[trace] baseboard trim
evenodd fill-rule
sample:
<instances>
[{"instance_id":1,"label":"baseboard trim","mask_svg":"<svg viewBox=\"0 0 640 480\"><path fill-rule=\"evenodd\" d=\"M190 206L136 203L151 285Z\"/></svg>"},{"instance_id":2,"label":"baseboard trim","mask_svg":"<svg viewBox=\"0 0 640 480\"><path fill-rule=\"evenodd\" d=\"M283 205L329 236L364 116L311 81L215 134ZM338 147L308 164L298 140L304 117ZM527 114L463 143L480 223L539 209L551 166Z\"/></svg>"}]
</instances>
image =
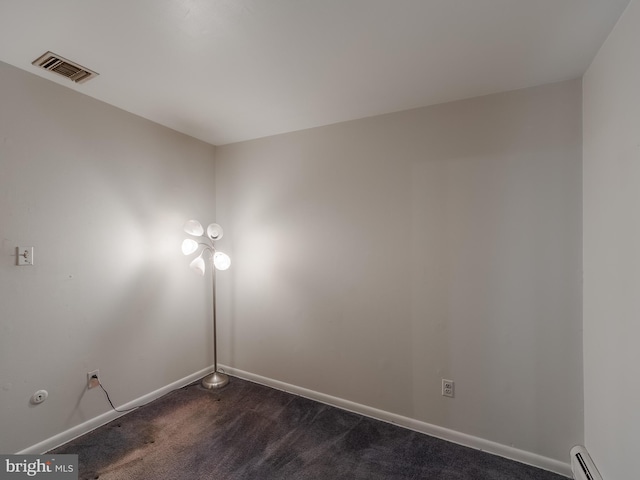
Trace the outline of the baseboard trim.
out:
<instances>
[{"instance_id":1,"label":"baseboard trim","mask_svg":"<svg viewBox=\"0 0 640 480\"><path fill-rule=\"evenodd\" d=\"M111 410L107 412L82 423L16 453L19 454L42 454L66 443L78 437L88 433L105 424L125 415L130 412L122 413ZM117 408L122 410L145 404L171 392L172 391L183 387L203 377L212 371L214 367L208 367L165 386L118 407Z\"/></svg>"},{"instance_id":2,"label":"baseboard trim","mask_svg":"<svg viewBox=\"0 0 640 480\"><path fill-rule=\"evenodd\" d=\"M369 417L406 428L461 445L483 451L549 471L568 477L573 478L570 464L512 447L414 419L374 408L364 405L290 384L227 366L219 367L231 375L280 390L284 391Z\"/></svg>"}]
</instances>

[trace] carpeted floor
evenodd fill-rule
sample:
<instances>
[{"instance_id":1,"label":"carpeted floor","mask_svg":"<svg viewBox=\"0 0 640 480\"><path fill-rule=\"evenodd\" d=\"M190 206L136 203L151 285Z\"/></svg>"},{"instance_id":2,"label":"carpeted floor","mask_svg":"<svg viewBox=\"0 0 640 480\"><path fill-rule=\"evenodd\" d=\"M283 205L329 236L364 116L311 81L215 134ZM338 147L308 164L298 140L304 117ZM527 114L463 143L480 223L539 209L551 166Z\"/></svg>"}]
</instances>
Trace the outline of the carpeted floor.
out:
<instances>
[{"instance_id":1,"label":"carpeted floor","mask_svg":"<svg viewBox=\"0 0 640 480\"><path fill-rule=\"evenodd\" d=\"M212 392L195 385L173 392L123 417L56 449L51 453L79 455L79 478L109 480L189 480L210 479L233 480L334 480L338 479L387 480L415 479L470 480L567 480L561 476L431 437L233 377L230 384L220 391Z\"/></svg>"}]
</instances>

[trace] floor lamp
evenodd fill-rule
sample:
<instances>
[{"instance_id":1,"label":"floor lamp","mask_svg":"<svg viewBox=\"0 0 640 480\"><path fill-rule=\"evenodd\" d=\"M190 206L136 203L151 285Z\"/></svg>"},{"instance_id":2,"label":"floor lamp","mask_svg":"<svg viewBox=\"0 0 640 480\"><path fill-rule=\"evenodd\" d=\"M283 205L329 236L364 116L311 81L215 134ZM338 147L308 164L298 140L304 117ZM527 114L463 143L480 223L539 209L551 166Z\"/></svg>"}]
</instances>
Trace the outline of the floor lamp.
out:
<instances>
[{"instance_id":1,"label":"floor lamp","mask_svg":"<svg viewBox=\"0 0 640 480\"><path fill-rule=\"evenodd\" d=\"M183 228L185 232L195 237L199 237L197 241L193 239L185 239L182 244L182 252L186 255L190 255L200 250L200 254L190 263L190 268L198 273L202 276L204 276L206 268L204 257L206 252L209 255L211 264L210 268L212 279L212 307L213 327L214 369L213 373L205 377L202 381L202 386L208 389L215 389L223 387L229 382L229 378L226 374L218 372L217 359L216 314L216 270L225 270L229 268L230 264L230 258L225 254L216 250L214 243L223 236L223 230L220 225L213 223L208 226L205 234L203 226L197 220L188 220Z\"/></svg>"}]
</instances>

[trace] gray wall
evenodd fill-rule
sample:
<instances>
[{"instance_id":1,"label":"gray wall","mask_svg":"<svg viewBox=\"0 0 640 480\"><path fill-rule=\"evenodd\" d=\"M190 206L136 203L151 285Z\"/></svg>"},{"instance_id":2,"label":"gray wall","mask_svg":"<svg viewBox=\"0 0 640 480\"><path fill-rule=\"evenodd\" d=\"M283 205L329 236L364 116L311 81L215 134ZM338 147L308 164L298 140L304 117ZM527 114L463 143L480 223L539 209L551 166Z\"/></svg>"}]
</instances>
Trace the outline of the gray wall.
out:
<instances>
[{"instance_id":1,"label":"gray wall","mask_svg":"<svg viewBox=\"0 0 640 480\"><path fill-rule=\"evenodd\" d=\"M587 447L604 479L638 478L637 459L640 441L640 383L639 379L640 351L638 344L640 333L640 204L640 105L639 101L640 69L637 52L640 44L640 2L633 0L584 77L584 358L585 380L585 434Z\"/></svg>"},{"instance_id":2,"label":"gray wall","mask_svg":"<svg viewBox=\"0 0 640 480\"><path fill-rule=\"evenodd\" d=\"M567 463L569 448L583 441L581 294L581 81L573 81L430 107L220 147L216 153L217 219L227 228L234 265L221 287L220 360L241 370L486 439ZM442 377L456 381L456 399L446 399L440 395Z\"/></svg>"},{"instance_id":3,"label":"gray wall","mask_svg":"<svg viewBox=\"0 0 640 480\"><path fill-rule=\"evenodd\" d=\"M220 278L220 360L239 369L566 462L569 447L582 441L581 244L581 84L575 81L484 97L215 148L0 63L0 226L3 239L0 262L0 451L19 451L102 414L109 409L99 390L85 391L85 372L97 368L117 404L131 401L205 368L211 362L208 283L190 272L179 250L182 223L189 218L220 222L227 232L220 246L232 256L234 266ZM15 246L35 245L35 267L15 267ZM442 377L456 380L456 399L439 396ZM50 398L38 407L29 406L28 399L40 387L49 390Z\"/></svg>"},{"instance_id":4,"label":"gray wall","mask_svg":"<svg viewBox=\"0 0 640 480\"><path fill-rule=\"evenodd\" d=\"M115 403L121 405L207 367L211 362L209 292L201 277L193 275L180 251L183 222L193 216L206 222L214 220L214 148L0 62L0 356L0 452L11 453L29 447L110 410L100 389L85 392L86 372L97 368ZM35 245L35 266L15 267L15 248L19 245ZM37 389L48 389L49 399L40 406L29 406L29 398Z\"/></svg>"}]
</instances>

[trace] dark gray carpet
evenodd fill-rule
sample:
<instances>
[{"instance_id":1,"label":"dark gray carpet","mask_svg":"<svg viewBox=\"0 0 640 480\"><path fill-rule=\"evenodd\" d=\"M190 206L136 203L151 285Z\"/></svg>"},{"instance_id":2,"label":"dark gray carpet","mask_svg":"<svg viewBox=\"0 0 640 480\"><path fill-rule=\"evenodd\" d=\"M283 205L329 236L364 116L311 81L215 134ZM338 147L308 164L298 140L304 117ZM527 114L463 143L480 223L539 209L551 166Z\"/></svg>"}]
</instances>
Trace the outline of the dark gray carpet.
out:
<instances>
[{"instance_id":1,"label":"dark gray carpet","mask_svg":"<svg viewBox=\"0 0 640 480\"><path fill-rule=\"evenodd\" d=\"M124 480L197 480L201 479L250 480L332 480L336 479L389 480L413 479L472 480L567 480L561 476L444 441L233 377L230 384L220 391L212 392L195 385L171 393L121 418L54 450L55 454L79 454L79 479Z\"/></svg>"}]
</instances>

